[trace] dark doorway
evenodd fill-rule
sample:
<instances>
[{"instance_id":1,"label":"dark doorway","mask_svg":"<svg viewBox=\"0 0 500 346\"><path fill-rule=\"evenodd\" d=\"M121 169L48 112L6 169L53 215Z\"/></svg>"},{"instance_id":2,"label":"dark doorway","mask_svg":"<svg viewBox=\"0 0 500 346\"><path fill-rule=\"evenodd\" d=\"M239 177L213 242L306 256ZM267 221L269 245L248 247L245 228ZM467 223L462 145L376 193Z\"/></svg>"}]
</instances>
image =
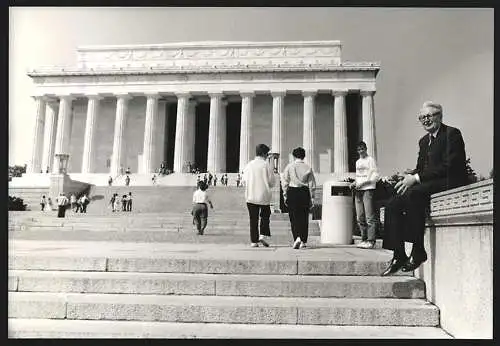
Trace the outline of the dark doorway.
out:
<instances>
[{"instance_id":1,"label":"dark doorway","mask_svg":"<svg viewBox=\"0 0 500 346\"><path fill-rule=\"evenodd\" d=\"M358 158L358 155L356 149L357 144L361 141L361 132L360 128L361 122L361 97L359 93L351 93L346 95L346 111L347 125L348 147L348 164L349 172L356 172L355 164Z\"/></svg>"},{"instance_id":2,"label":"dark doorway","mask_svg":"<svg viewBox=\"0 0 500 346\"><path fill-rule=\"evenodd\" d=\"M166 168L172 170L173 170L174 162L175 137L176 130L177 108L177 103L167 103L167 115L165 125L165 141L164 161L166 161Z\"/></svg>"},{"instance_id":3,"label":"dark doorway","mask_svg":"<svg viewBox=\"0 0 500 346\"><path fill-rule=\"evenodd\" d=\"M226 172L231 173L237 173L239 170L239 158L240 138L240 134L241 126L240 128L241 114L241 101L236 103L228 103L226 110Z\"/></svg>"},{"instance_id":4,"label":"dark doorway","mask_svg":"<svg viewBox=\"0 0 500 346\"><path fill-rule=\"evenodd\" d=\"M209 120L210 116L210 103L203 102L197 104L195 114L195 166L202 172L206 172L207 168L208 148Z\"/></svg>"}]
</instances>

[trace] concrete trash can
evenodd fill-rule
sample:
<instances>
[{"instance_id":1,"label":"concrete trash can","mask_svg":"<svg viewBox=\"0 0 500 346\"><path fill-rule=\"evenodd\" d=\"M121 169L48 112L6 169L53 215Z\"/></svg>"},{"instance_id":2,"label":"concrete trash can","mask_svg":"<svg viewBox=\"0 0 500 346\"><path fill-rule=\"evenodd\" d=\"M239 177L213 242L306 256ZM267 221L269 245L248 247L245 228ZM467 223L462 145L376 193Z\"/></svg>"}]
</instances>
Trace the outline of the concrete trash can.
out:
<instances>
[{"instance_id":1,"label":"concrete trash can","mask_svg":"<svg viewBox=\"0 0 500 346\"><path fill-rule=\"evenodd\" d=\"M352 193L349 187L350 183L346 182L332 181L326 181L323 185L322 211L321 226L321 243L330 244L347 245L352 244L353 218L353 204Z\"/></svg>"}]
</instances>

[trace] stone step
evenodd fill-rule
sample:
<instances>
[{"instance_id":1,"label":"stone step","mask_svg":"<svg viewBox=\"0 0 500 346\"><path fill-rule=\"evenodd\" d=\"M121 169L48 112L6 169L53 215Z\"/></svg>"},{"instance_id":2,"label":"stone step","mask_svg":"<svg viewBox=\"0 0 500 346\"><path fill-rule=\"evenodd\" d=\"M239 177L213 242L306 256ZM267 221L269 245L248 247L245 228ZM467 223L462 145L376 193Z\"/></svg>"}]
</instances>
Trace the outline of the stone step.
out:
<instances>
[{"instance_id":1,"label":"stone step","mask_svg":"<svg viewBox=\"0 0 500 346\"><path fill-rule=\"evenodd\" d=\"M339 276L268 275L189 274L183 273L134 273L112 272L87 272L12 270L9 273L9 291L28 292L106 293L145 294L168 295L200 295L274 297L294 297L381 298L425 298L425 289L423 281L412 277Z\"/></svg>"},{"instance_id":2,"label":"stone step","mask_svg":"<svg viewBox=\"0 0 500 346\"><path fill-rule=\"evenodd\" d=\"M8 292L8 318L26 318L92 320L123 320L179 322L272 324L332 325L421 326L435 327L439 325L439 311L436 306L422 299L319 298L247 297L225 296L141 295L119 294L95 294Z\"/></svg>"},{"instance_id":3,"label":"stone step","mask_svg":"<svg viewBox=\"0 0 500 346\"><path fill-rule=\"evenodd\" d=\"M155 213L123 212L118 212L106 214L93 215L77 213L67 210L64 220L80 220L86 222L90 220L98 222L106 222L114 220L127 221L142 220L185 219L191 219L190 209L179 212L159 212ZM40 221L54 219L57 214L56 210L44 212L36 210L23 212L9 211L9 222ZM209 217L214 219L229 220L248 220L248 211L245 209L240 211L228 210L209 210ZM280 220L289 221L289 217L287 213L273 213L270 217L271 220Z\"/></svg>"},{"instance_id":4,"label":"stone step","mask_svg":"<svg viewBox=\"0 0 500 346\"><path fill-rule=\"evenodd\" d=\"M390 251L377 249L371 250L359 249L352 245L338 246L312 245L306 249L295 250L288 246L277 246L272 244L269 248L251 248L246 244L227 244L163 243L93 242L90 247L86 241L40 240L24 240L10 239L9 244L9 269L26 270L59 270L82 271L133 272L230 274L331 275L342 275L378 276L386 267L392 256ZM398 272L397 275L412 276L413 273Z\"/></svg>"},{"instance_id":5,"label":"stone step","mask_svg":"<svg viewBox=\"0 0 500 346\"><path fill-rule=\"evenodd\" d=\"M380 338L411 339L451 339L451 336L438 327L411 327L389 326L335 326L313 325L287 325L216 323L189 323L126 321L80 320L28 319L20 319L14 318L8 320L8 338L172 338L193 339L216 338L235 338L264 339L276 338L285 339L291 338L306 339L376 339Z\"/></svg>"},{"instance_id":6,"label":"stone step","mask_svg":"<svg viewBox=\"0 0 500 346\"><path fill-rule=\"evenodd\" d=\"M37 226L41 227L84 226L115 226L117 225L125 227L167 227L173 225L191 225L194 218L190 215L186 215L181 217L142 219L137 218L123 219L118 218L98 219L93 219L90 215L87 219L81 218L76 219L74 218L34 218L30 220L9 220L9 226L21 226L32 227ZM222 226L248 226L249 222L248 218L232 219L228 218L214 217L209 215L208 222ZM287 220L274 219L270 221L271 226L278 226L289 227L291 223ZM310 220L309 227L319 227L318 222Z\"/></svg>"},{"instance_id":7,"label":"stone step","mask_svg":"<svg viewBox=\"0 0 500 346\"><path fill-rule=\"evenodd\" d=\"M189 243L212 244L214 251L221 244L250 244L249 229L236 231L231 230L225 231L208 226L203 236L198 235L193 229L185 229L181 228L177 229L137 230L133 231L109 230L100 231L88 230L67 230L63 229L43 230L13 231L9 232L10 239L29 240L49 240L99 242L104 241L127 242L168 243ZM272 235L271 246L291 246L293 241L291 231L283 229L277 229L271 228ZM309 246L319 243L319 232L310 232L308 243ZM316 241L314 237L318 238Z\"/></svg>"}]
</instances>

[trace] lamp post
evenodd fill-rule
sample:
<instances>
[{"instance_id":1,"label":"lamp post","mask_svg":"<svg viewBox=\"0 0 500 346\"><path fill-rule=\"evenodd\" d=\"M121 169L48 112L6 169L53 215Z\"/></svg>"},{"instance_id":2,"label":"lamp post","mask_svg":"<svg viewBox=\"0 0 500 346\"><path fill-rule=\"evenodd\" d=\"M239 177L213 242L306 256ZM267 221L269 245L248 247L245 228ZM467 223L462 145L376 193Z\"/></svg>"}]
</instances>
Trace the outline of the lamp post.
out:
<instances>
[{"instance_id":1,"label":"lamp post","mask_svg":"<svg viewBox=\"0 0 500 346\"><path fill-rule=\"evenodd\" d=\"M271 203L273 212L277 213L281 213L280 204L280 190L281 182L280 184L279 165L279 158L280 154L275 152L270 152L268 155L268 159L270 160L270 164L272 164L273 169L277 182L273 188L272 189L272 201Z\"/></svg>"},{"instance_id":2,"label":"lamp post","mask_svg":"<svg viewBox=\"0 0 500 346\"><path fill-rule=\"evenodd\" d=\"M271 152L268 154L272 164L273 165L274 173L279 173L278 165L279 163L279 158L280 154L279 153Z\"/></svg>"},{"instance_id":3,"label":"lamp post","mask_svg":"<svg viewBox=\"0 0 500 346\"><path fill-rule=\"evenodd\" d=\"M55 154L59 167L58 171L59 173L64 175L67 174L67 168L69 160L69 154L59 153L60 154Z\"/></svg>"},{"instance_id":4,"label":"lamp post","mask_svg":"<svg viewBox=\"0 0 500 346\"><path fill-rule=\"evenodd\" d=\"M61 193L65 193L65 185L68 185L70 179L67 173L67 168L69 160L69 154L59 153L54 155L56 159L54 164L57 164L57 173L51 174L50 181L49 195L54 199Z\"/></svg>"}]
</instances>

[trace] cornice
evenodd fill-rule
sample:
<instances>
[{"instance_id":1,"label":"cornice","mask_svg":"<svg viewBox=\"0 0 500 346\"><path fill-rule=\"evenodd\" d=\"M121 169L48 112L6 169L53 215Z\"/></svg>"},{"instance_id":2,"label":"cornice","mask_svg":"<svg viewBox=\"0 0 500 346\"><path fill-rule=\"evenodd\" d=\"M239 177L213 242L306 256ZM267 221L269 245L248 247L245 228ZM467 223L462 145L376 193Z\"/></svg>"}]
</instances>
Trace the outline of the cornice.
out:
<instances>
[{"instance_id":1,"label":"cornice","mask_svg":"<svg viewBox=\"0 0 500 346\"><path fill-rule=\"evenodd\" d=\"M372 71L376 73L380 70L380 65L373 62L366 62L366 63L330 65L319 64L315 66L311 64L307 66L272 66L264 67L256 65L250 65L243 67L226 66L222 68L186 67L177 68L162 67L136 68L113 68L91 69L80 68L76 67L72 68L60 68L56 66L30 70L27 75L33 78L38 77L73 76L89 76L112 75L147 75L170 74L196 74L209 73L213 74L228 73L283 72L336 72L359 71Z\"/></svg>"}]
</instances>

